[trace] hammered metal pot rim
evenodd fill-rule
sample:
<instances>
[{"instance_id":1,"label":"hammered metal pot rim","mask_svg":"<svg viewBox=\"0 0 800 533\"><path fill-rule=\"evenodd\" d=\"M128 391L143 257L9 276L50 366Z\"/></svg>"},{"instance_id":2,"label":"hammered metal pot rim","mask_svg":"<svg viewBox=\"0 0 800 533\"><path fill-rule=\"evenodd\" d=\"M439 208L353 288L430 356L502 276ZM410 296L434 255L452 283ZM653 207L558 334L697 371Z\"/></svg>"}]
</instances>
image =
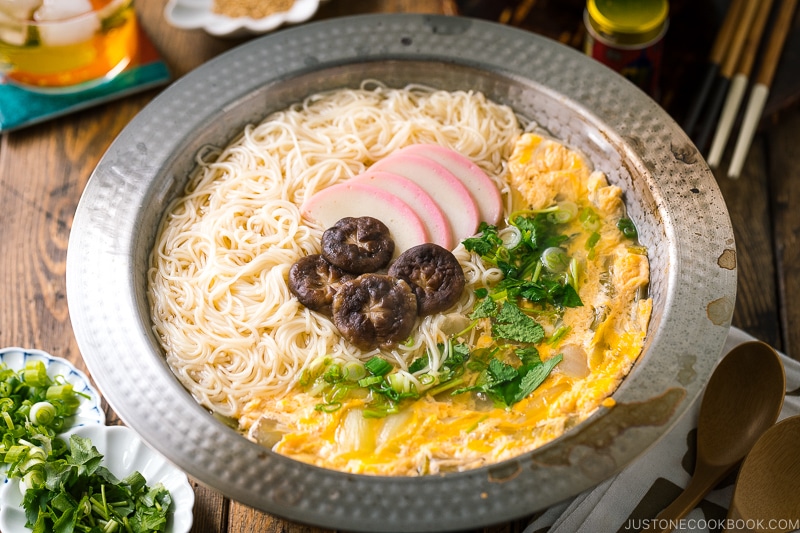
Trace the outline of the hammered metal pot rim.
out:
<instances>
[{"instance_id":1,"label":"hammered metal pot rim","mask_svg":"<svg viewBox=\"0 0 800 533\"><path fill-rule=\"evenodd\" d=\"M69 309L78 344L93 378L115 412L149 444L201 482L246 505L299 522L351 531L446 531L469 529L524 516L573 496L613 475L656 442L674 423L700 393L724 346L735 300L736 268L718 258L736 256L728 213L711 172L689 139L659 106L623 78L581 54L549 39L494 23L458 17L415 15L362 15L312 23L255 39L206 63L163 91L119 134L93 172L77 210L68 247L67 282ZM316 91L353 84L364 75L396 85L411 81L449 89L475 89L511 106L582 151L625 191L627 205L652 256L654 315L643 355L614 397L618 407L604 409L547 446L503 463L460 473L414 478L398 478L345 474L293 461L254 444L210 416L173 377L150 329L145 289L147 259L164 206L177 194L193 169L195 155L209 145L224 146L247 124Z\"/></svg>"}]
</instances>

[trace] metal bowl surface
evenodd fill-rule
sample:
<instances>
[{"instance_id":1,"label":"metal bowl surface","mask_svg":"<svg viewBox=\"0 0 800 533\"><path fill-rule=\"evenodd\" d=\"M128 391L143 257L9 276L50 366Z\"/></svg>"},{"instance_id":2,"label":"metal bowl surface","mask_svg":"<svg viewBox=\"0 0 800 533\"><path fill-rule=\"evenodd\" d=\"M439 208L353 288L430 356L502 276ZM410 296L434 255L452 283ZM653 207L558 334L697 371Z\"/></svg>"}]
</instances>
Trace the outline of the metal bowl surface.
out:
<instances>
[{"instance_id":1,"label":"metal bowl surface","mask_svg":"<svg viewBox=\"0 0 800 533\"><path fill-rule=\"evenodd\" d=\"M575 495L613 475L639 456L670 428L702 390L721 353L730 325L736 292L736 253L729 216L714 178L697 149L665 111L627 80L570 48L534 34L493 23L457 17L414 15L365 15L312 23L253 40L201 66L162 92L122 131L94 170L77 209L68 247L67 282L69 307L77 341L93 377L113 410L151 445L197 480L244 504L298 522L351 531L446 531L468 529L525 516ZM510 106L586 154L624 193L628 211L650 256L653 313L643 354L615 395L616 407L602 410L550 444L512 460L467 472L415 478L396 478L346 474L299 463L254 444L213 418L175 379L151 330L146 293L147 260L166 204L181 191L195 165L195 155L207 145L225 146L249 123L257 123L269 113L318 91L357 84L368 77L396 87L415 82L445 89L473 89Z\"/></svg>"}]
</instances>

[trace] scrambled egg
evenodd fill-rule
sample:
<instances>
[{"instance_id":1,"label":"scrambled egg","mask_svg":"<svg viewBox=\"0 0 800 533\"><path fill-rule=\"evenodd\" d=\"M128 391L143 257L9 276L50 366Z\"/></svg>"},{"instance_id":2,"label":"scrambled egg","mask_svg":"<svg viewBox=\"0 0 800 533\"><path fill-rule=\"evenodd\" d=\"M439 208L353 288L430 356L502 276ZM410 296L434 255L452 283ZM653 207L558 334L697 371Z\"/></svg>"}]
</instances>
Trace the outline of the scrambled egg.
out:
<instances>
[{"instance_id":1,"label":"scrambled egg","mask_svg":"<svg viewBox=\"0 0 800 533\"><path fill-rule=\"evenodd\" d=\"M561 353L564 357L538 389L511 408L499 408L470 394L424 396L395 414L382 418L364 418L360 409L365 401L354 397L332 413L322 413L314 409L320 399L303 391L284 398L252 400L240 420L243 430L249 430L250 437L289 457L326 468L364 474L391 475L418 475L472 469L516 456L551 441L592 414L598 407L614 405L609 397L629 371L641 351L653 303L642 295L649 281L649 266L645 250L622 234L616 223L625 216L620 188L609 185L603 173L592 170L582 155L562 144L537 134L529 133L520 137L509 160L509 181L518 194L516 200L524 209L542 209L560 202L570 202L580 207L590 207L598 216L593 246L586 245L591 232L581 229L577 220L567 253L582 260L578 292L584 306L566 309L559 322L540 321L550 336L559 325L568 324L568 332L555 343L542 342L538 347L542 361ZM484 335L475 348L492 340Z\"/></svg>"}]
</instances>

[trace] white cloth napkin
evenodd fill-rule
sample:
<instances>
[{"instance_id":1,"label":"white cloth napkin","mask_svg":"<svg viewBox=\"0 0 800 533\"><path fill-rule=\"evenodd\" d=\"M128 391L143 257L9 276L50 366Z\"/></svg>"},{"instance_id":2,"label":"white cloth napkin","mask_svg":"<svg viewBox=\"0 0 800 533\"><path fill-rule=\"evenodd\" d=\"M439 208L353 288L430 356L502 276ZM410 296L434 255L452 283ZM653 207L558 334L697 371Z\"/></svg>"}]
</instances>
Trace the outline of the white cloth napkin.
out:
<instances>
[{"instance_id":1,"label":"white cloth napkin","mask_svg":"<svg viewBox=\"0 0 800 533\"><path fill-rule=\"evenodd\" d=\"M702 397L702 393L671 432L643 455L614 477L568 501L550 508L531 522L522 533L573 533L638 532L665 507L671 503L688 483L694 468L696 421ZM725 479L687 516L676 523L676 533L707 533L711 531L722 531L735 481L736 471ZM785 370L787 392L779 419L800 414L800 362L780 354ZM731 328L724 350L725 354L737 344L756 339L739 329Z\"/></svg>"}]
</instances>

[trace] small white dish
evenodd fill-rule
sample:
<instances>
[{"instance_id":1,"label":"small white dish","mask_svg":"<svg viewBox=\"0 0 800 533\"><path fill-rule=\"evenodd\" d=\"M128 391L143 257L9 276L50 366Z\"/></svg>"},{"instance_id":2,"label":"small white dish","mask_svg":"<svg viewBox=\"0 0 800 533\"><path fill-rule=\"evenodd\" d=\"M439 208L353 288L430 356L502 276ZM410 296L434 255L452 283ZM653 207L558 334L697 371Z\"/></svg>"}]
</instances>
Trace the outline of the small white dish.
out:
<instances>
[{"instance_id":1,"label":"small white dish","mask_svg":"<svg viewBox=\"0 0 800 533\"><path fill-rule=\"evenodd\" d=\"M166 20L175 27L182 29L202 29L211 35L223 37L241 37L269 32L285 24L295 24L306 21L315 14L319 6L320 0L296 0L288 11L273 14L263 18L255 19L247 17L231 17L215 13L212 9L214 0L169 0L164 11Z\"/></svg>"},{"instance_id":2,"label":"small white dish","mask_svg":"<svg viewBox=\"0 0 800 533\"><path fill-rule=\"evenodd\" d=\"M132 429L122 426L87 425L73 429L62 437L68 438L68 434L76 434L89 439L99 452L104 455L102 464L121 480L136 470L144 476L149 487L161 482L170 491L173 506L168 519L166 533L187 533L191 528L193 520L194 493L185 473L180 470L146 445ZM22 504L23 494L20 488L19 478L6 481L0 489L0 530L4 533L25 533L30 531L25 525L26 519Z\"/></svg>"},{"instance_id":3,"label":"small white dish","mask_svg":"<svg viewBox=\"0 0 800 533\"><path fill-rule=\"evenodd\" d=\"M43 351L39 350L12 347L0 349L0 363L15 371L21 371L29 361L40 361L44 363L49 377L54 378L60 376L73 386L73 390L81 394L79 407L75 414L66 420L65 432L78 427L89 425L104 425L106 421L105 414L101 406L101 397L97 390L92 386L88 377L71 363L63 358L53 356ZM5 465L0 464L0 477L5 482L6 476L2 474L7 469Z\"/></svg>"}]
</instances>

